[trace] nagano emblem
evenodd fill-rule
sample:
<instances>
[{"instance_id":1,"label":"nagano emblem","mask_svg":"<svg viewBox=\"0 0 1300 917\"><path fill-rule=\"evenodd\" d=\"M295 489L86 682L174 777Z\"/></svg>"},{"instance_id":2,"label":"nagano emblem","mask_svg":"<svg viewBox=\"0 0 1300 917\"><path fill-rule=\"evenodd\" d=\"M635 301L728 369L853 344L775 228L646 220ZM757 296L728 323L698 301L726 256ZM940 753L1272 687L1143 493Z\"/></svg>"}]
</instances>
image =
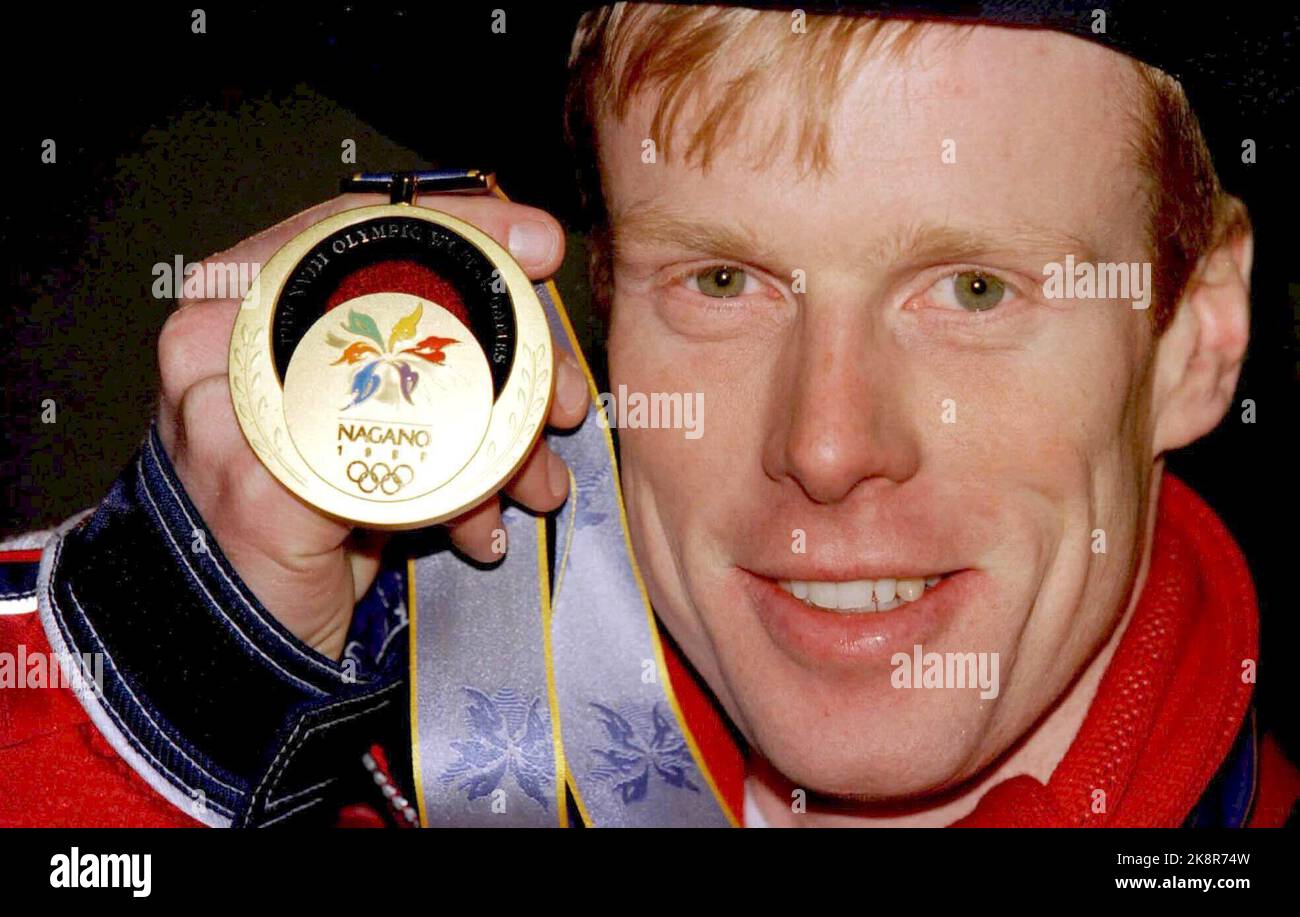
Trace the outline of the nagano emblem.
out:
<instances>
[{"instance_id":1,"label":"nagano emblem","mask_svg":"<svg viewBox=\"0 0 1300 917\"><path fill-rule=\"evenodd\" d=\"M402 399L408 404L413 404L412 396L420 380L419 362L425 362L437 366L447 363L444 348L461 342L455 338L429 335L412 347L396 349L399 343L414 338L423 312L423 303L418 303L413 311L396 322L386 341L381 335L374 317L356 309L349 309L347 322L340 327L350 338L331 333L325 338L328 344L341 352L332 365L346 364L355 367L349 386L351 400L344 409L355 407L364 403L392 384L390 375L382 371L387 367L396 372L396 383ZM383 391L389 400L396 401L396 391Z\"/></svg>"}]
</instances>

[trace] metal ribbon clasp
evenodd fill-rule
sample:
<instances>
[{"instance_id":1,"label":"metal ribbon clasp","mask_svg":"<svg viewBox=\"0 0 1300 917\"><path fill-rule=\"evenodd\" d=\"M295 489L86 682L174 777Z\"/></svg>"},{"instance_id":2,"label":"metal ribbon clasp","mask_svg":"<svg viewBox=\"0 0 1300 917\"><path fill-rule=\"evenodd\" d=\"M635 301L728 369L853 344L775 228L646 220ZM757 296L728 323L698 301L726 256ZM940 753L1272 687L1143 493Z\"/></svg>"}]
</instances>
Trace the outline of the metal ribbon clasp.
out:
<instances>
[{"instance_id":1,"label":"metal ribbon clasp","mask_svg":"<svg viewBox=\"0 0 1300 917\"><path fill-rule=\"evenodd\" d=\"M495 186L495 173L474 169L447 169L385 172L356 172L340 181L340 190L345 193L389 193L391 204L413 204L417 193L435 194L474 194L491 193Z\"/></svg>"}]
</instances>

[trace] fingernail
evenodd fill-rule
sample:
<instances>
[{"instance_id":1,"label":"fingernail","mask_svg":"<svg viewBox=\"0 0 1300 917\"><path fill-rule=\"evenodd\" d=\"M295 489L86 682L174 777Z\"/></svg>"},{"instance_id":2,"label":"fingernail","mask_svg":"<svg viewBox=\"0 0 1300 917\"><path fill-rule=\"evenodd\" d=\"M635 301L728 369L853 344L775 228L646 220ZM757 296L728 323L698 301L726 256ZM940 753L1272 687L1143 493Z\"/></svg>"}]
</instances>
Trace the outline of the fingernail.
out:
<instances>
[{"instance_id":1,"label":"fingernail","mask_svg":"<svg viewBox=\"0 0 1300 917\"><path fill-rule=\"evenodd\" d=\"M548 460L548 481L553 496L558 498L564 496L567 492L569 481L568 468L562 459L554 453L550 453Z\"/></svg>"},{"instance_id":2,"label":"fingernail","mask_svg":"<svg viewBox=\"0 0 1300 917\"><path fill-rule=\"evenodd\" d=\"M515 223L511 226L508 236L508 247L512 255L521 262L529 262L535 264L545 263L550 260L555 249L556 239L551 227L541 221L530 220Z\"/></svg>"},{"instance_id":3,"label":"fingernail","mask_svg":"<svg viewBox=\"0 0 1300 917\"><path fill-rule=\"evenodd\" d=\"M582 371L573 355L566 351L563 355L563 361L569 370L561 373L557 388L557 396L563 409L568 413L576 412L585 402L588 396L586 380Z\"/></svg>"}]
</instances>

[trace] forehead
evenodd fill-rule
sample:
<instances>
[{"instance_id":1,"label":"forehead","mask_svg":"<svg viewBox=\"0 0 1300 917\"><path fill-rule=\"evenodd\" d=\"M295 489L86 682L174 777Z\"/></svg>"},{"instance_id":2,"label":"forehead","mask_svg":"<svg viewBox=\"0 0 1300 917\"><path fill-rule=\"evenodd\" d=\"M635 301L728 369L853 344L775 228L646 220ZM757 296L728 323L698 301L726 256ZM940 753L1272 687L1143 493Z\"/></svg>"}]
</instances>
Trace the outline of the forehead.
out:
<instances>
[{"instance_id":1,"label":"forehead","mask_svg":"<svg viewBox=\"0 0 1300 917\"><path fill-rule=\"evenodd\" d=\"M720 112L707 110L726 88L728 61L720 75L701 75L668 138L671 152L647 164L645 151L659 97L654 88L637 95L622 121L607 116L597 125L607 202L615 226L648 208L693 212L709 207L776 219L793 230L802 213L824 238L861 237L870 231L933 225L966 229L993 223L1010 230L1046 229L1086 239L1100 249L1127 249L1139 240L1147 211L1138 203L1146 185L1135 154L1140 122L1138 79L1128 60L1113 51L1074 37L1048 31L937 24L923 28L904 52L882 54L878 45L846 59L842 87L829 111L809 113L797 89L806 75L770 69L748 99ZM811 170L796 141L804 124L826 123L829 156L825 172ZM719 144L708 165L682 155L705 112L715 118Z\"/></svg>"}]
</instances>

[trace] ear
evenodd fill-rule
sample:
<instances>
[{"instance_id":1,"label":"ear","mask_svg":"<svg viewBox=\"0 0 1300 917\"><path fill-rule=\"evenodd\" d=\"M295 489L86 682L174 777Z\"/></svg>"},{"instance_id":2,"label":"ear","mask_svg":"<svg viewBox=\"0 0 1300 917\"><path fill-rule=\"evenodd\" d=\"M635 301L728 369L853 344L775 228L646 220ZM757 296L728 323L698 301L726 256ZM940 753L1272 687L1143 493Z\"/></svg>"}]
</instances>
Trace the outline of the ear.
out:
<instances>
[{"instance_id":1,"label":"ear","mask_svg":"<svg viewBox=\"0 0 1300 917\"><path fill-rule=\"evenodd\" d=\"M1230 228L1198 263L1169 324L1157 342L1154 370L1153 421L1153 448L1156 456L1194 442L1216 427L1231 406L1248 341L1250 321L1250 274L1253 256L1253 237L1243 206L1234 198L1229 212L1236 212Z\"/></svg>"}]
</instances>

